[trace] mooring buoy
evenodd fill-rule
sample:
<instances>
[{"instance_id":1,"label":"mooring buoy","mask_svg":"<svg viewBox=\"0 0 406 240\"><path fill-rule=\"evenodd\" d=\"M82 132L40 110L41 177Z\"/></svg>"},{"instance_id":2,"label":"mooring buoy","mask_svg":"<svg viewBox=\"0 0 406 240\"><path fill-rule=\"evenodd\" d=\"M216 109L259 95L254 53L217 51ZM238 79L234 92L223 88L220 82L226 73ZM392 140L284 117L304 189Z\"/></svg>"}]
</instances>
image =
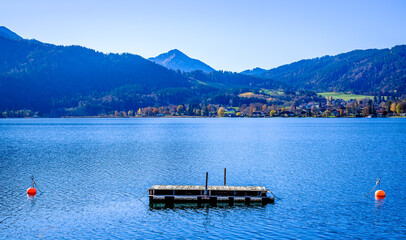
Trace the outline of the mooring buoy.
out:
<instances>
[{"instance_id":1,"label":"mooring buoy","mask_svg":"<svg viewBox=\"0 0 406 240\"><path fill-rule=\"evenodd\" d=\"M27 195L31 197L35 196L37 192L37 190L35 188L31 187L32 188L28 188L27 191Z\"/></svg>"},{"instance_id":2,"label":"mooring buoy","mask_svg":"<svg viewBox=\"0 0 406 240\"><path fill-rule=\"evenodd\" d=\"M386 198L385 197L386 195L384 191L382 190L377 190L375 193L375 198L380 199Z\"/></svg>"}]
</instances>

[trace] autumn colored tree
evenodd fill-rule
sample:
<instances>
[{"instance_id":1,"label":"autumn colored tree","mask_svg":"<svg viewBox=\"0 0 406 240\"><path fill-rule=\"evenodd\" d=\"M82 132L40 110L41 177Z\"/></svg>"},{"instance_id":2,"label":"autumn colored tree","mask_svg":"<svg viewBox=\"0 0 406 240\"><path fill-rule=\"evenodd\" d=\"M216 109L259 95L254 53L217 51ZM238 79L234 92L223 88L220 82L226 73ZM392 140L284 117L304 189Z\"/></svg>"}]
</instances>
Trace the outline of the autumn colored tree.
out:
<instances>
[{"instance_id":1,"label":"autumn colored tree","mask_svg":"<svg viewBox=\"0 0 406 240\"><path fill-rule=\"evenodd\" d=\"M159 109L155 108L153 108L152 111L153 114L156 115L159 113Z\"/></svg>"},{"instance_id":2,"label":"autumn colored tree","mask_svg":"<svg viewBox=\"0 0 406 240\"><path fill-rule=\"evenodd\" d=\"M256 106L254 104L250 104L249 109L249 114L251 115L255 112L257 111Z\"/></svg>"},{"instance_id":3,"label":"autumn colored tree","mask_svg":"<svg viewBox=\"0 0 406 240\"><path fill-rule=\"evenodd\" d=\"M263 112L266 112L267 110L267 105L265 104L263 104L262 109Z\"/></svg>"},{"instance_id":4,"label":"autumn colored tree","mask_svg":"<svg viewBox=\"0 0 406 240\"><path fill-rule=\"evenodd\" d=\"M170 111L169 111L171 115L175 115L175 114L177 111L177 106L171 106L170 109Z\"/></svg>"},{"instance_id":5,"label":"autumn colored tree","mask_svg":"<svg viewBox=\"0 0 406 240\"><path fill-rule=\"evenodd\" d=\"M311 107L311 112L312 114L316 114L316 107L314 106Z\"/></svg>"},{"instance_id":6,"label":"autumn colored tree","mask_svg":"<svg viewBox=\"0 0 406 240\"><path fill-rule=\"evenodd\" d=\"M178 105L177 107L177 111L179 114L183 112L184 110L184 106L182 105Z\"/></svg>"},{"instance_id":7,"label":"autumn colored tree","mask_svg":"<svg viewBox=\"0 0 406 240\"><path fill-rule=\"evenodd\" d=\"M322 113L322 117L330 117L331 115L331 111L327 109L327 110Z\"/></svg>"},{"instance_id":8,"label":"autumn colored tree","mask_svg":"<svg viewBox=\"0 0 406 240\"><path fill-rule=\"evenodd\" d=\"M152 114L152 108L151 107L147 107L146 109L145 107L145 111L146 115L151 116Z\"/></svg>"},{"instance_id":9,"label":"autumn colored tree","mask_svg":"<svg viewBox=\"0 0 406 240\"><path fill-rule=\"evenodd\" d=\"M195 109L194 111L196 116L200 116L201 114L201 110L199 109Z\"/></svg>"},{"instance_id":10,"label":"autumn colored tree","mask_svg":"<svg viewBox=\"0 0 406 240\"><path fill-rule=\"evenodd\" d=\"M396 103L392 103L390 106L390 111L395 112L396 112L396 106L397 104Z\"/></svg>"},{"instance_id":11,"label":"autumn colored tree","mask_svg":"<svg viewBox=\"0 0 406 240\"><path fill-rule=\"evenodd\" d=\"M396 106L396 113L403 113L405 109L406 101L404 100L403 102L399 102Z\"/></svg>"},{"instance_id":12,"label":"autumn colored tree","mask_svg":"<svg viewBox=\"0 0 406 240\"><path fill-rule=\"evenodd\" d=\"M207 107L207 111L210 112L212 111L212 107L210 103Z\"/></svg>"},{"instance_id":13,"label":"autumn colored tree","mask_svg":"<svg viewBox=\"0 0 406 240\"><path fill-rule=\"evenodd\" d=\"M362 111L363 116L368 116L370 113L370 108L367 106L363 108Z\"/></svg>"},{"instance_id":14,"label":"autumn colored tree","mask_svg":"<svg viewBox=\"0 0 406 240\"><path fill-rule=\"evenodd\" d=\"M204 106L201 111L201 116L208 116L208 114L207 107Z\"/></svg>"},{"instance_id":15,"label":"autumn colored tree","mask_svg":"<svg viewBox=\"0 0 406 240\"><path fill-rule=\"evenodd\" d=\"M225 111L224 107L220 107L218 110L218 116L220 117L224 117L225 113Z\"/></svg>"}]
</instances>

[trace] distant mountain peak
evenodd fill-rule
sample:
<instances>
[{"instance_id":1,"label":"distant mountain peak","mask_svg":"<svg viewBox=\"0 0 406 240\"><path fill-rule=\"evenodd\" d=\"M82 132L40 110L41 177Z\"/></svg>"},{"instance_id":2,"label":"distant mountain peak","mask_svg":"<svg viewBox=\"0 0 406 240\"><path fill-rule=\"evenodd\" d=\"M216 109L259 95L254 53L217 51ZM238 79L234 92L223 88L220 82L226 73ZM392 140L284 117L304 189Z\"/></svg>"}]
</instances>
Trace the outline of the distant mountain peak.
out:
<instances>
[{"instance_id":1,"label":"distant mountain peak","mask_svg":"<svg viewBox=\"0 0 406 240\"><path fill-rule=\"evenodd\" d=\"M0 37L2 37L14 40L19 40L24 39L18 35L10 30L6 27L4 26L0 26Z\"/></svg>"},{"instance_id":2,"label":"distant mountain peak","mask_svg":"<svg viewBox=\"0 0 406 240\"><path fill-rule=\"evenodd\" d=\"M241 73L241 74L250 75L260 75L266 72L267 70L257 67L255 68L254 68L251 70L246 70L242 72Z\"/></svg>"},{"instance_id":3,"label":"distant mountain peak","mask_svg":"<svg viewBox=\"0 0 406 240\"><path fill-rule=\"evenodd\" d=\"M169 54L175 54L179 56L184 56L188 57L188 56L179 50L177 49L173 49L168 52L166 53Z\"/></svg>"},{"instance_id":4,"label":"distant mountain peak","mask_svg":"<svg viewBox=\"0 0 406 240\"><path fill-rule=\"evenodd\" d=\"M204 72L210 72L215 71L213 68L199 60L195 59L189 57L178 49L173 49L166 53L161 54L156 57L151 58L147 59L149 60L156 63L161 65L169 69L178 70L180 70L184 72L190 72L196 70L200 70Z\"/></svg>"},{"instance_id":5,"label":"distant mountain peak","mask_svg":"<svg viewBox=\"0 0 406 240\"><path fill-rule=\"evenodd\" d=\"M169 53L179 53L183 54L180 50L176 49L173 49L168 52Z\"/></svg>"}]
</instances>

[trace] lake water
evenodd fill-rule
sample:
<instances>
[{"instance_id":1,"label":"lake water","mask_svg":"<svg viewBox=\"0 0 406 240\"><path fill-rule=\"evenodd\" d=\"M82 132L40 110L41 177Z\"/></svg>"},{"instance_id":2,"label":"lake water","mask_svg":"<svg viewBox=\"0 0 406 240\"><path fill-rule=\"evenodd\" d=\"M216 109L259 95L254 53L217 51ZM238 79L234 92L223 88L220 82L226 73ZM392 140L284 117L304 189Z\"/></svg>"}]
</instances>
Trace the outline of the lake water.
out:
<instances>
[{"instance_id":1,"label":"lake water","mask_svg":"<svg viewBox=\"0 0 406 240\"><path fill-rule=\"evenodd\" d=\"M365 239L402 238L406 237L406 119L279 119L164 119L0 119L0 238L27 239L112 239L237 238L361 238ZM209 185L222 185L224 167L227 167L227 185L254 185L265 186L282 199L272 204L261 206L205 207L151 209L148 205L147 195L138 200L153 184L179 184L204 185L206 171L209 171ZM373 196L363 197L374 187L377 176L382 178L381 187L388 196L383 200L375 200ZM35 176L39 189L43 191L33 199L27 198L25 191L30 185L30 174Z\"/></svg>"}]
</instances>

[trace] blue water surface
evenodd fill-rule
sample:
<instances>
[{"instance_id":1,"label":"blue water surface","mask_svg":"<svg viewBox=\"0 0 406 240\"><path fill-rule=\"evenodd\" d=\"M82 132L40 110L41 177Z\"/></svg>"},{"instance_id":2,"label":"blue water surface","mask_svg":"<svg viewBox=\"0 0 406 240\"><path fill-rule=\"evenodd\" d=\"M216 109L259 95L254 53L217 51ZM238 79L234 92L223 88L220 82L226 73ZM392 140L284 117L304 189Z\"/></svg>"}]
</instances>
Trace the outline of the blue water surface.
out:
<instances>
[{"instance_id":1,"label":"blue water surface","mask_svg":"<svg viewBox=\"0 0 406 240\"><path fill-rule=\"evenodd\" d=\"M312 118L292 119L175 119L162 118L158 119L0 119L0 239L174 239L207 238L211 239L270 238L276 239L349 238L375 239L390 238L405 238L406 231L406 119L316 119ZM149 208L147 195L138 200L153 184L179 184L204 185L207 170L210 185L223 185L223 168L227 168L227 184L232 185L265 186L282 199L272 204L261 206ZM377 176L382 178L381 187L388 196L383 200L375 200L372 194L365 196L374 186ZM34 199L27 198L25 191L30 185L30 174L35 176L40 191Z\"/></svg>"}]
</instances>

